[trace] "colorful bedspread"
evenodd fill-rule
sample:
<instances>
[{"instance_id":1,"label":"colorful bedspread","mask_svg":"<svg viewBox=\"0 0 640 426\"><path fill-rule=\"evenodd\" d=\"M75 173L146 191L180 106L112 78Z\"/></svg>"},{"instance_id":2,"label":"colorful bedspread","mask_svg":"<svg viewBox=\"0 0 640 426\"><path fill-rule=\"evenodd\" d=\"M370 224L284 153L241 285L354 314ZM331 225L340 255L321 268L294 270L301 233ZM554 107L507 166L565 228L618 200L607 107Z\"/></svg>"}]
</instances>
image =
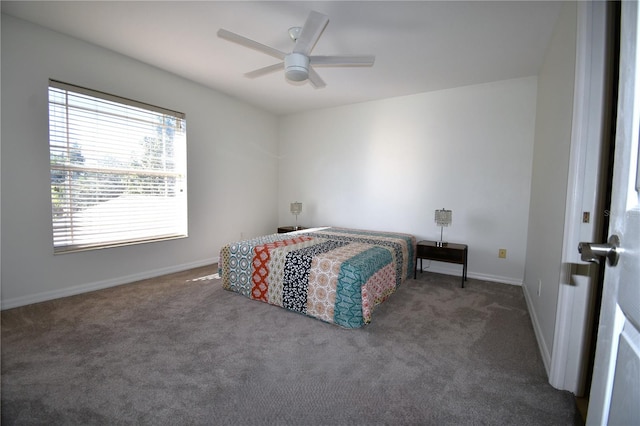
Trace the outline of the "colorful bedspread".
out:
<instances>
[{"instance_id":1,"label":"colorful bedspread","mask_svg":"<svg viewBox=\"0 0 640 426\"><path fill-rule=\"evenodd\" d=\"M416 239L413 235L405 234L337 228L319 228L286 234L274 234L226 245L220 252L219 271L225 289L239 293L245 296L348 328L358 328L370 322L373 309L389 297L411 273L415 258Z\"/></svg>"}]
</instances>

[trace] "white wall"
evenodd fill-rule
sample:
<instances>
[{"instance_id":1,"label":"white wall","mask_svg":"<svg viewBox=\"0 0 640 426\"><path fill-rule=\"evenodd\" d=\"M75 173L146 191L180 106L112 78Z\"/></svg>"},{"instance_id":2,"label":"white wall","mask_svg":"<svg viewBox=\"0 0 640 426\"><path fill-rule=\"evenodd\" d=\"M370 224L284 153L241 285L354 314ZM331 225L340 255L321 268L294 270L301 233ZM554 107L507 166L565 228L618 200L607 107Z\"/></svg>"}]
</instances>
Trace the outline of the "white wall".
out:
<instances>
[{"instance_id":1,"label":"white wall","mask_svg":"<svg viewBox=\"0 0 640 426\"><path fill-rule=\"evenodd\" d=\"M214 262L223 244L241 237L271 233L277 224L277 121L276 117L204 87L115 53L2 14L2 83L2 144L1 148L2 242L2 307L7 308L122 283ZM48 126L47 91L49 78L95 89L184 112L187 117L188 159L189 238L185 239L53 256L49 192Z\"/></svg>"},{"instance_id":2,"label":"white wall","mask_svg":"<svg viewBox=\"0 0 640 426\"><path fill-rule=\"evenodd\" d=\"M304 203L298 223L303 226L341 226L412 233L419 239L440 239L440 230L433 221L435 208L453 209L453 225L444 231L445 240L469 244L469 276L521 285L524 276L535 118L537 78L531 77L376 101L292 115L281 118L279 144L279 225L292 225L294 220L289 211L289 203L295 201ZM460 274L459 266L434 263L431 269L447 273ZM508 249L507 259L498 259L498 248Z\"/></svg>"},{"instance_id":3,"label":"white wall","mask_svg":"<svg viewBox=\"0 0 640 426\"><path fill-rule=\"evenodd\" d=\"M573 109L577 16L576 3L568 2L561 13L538 80L538 97L531 195L525 278L523 287L545 365L548 372L553 343L559 287L561 281L563 241L567 192Z\"/></svg>"}]
</instances>

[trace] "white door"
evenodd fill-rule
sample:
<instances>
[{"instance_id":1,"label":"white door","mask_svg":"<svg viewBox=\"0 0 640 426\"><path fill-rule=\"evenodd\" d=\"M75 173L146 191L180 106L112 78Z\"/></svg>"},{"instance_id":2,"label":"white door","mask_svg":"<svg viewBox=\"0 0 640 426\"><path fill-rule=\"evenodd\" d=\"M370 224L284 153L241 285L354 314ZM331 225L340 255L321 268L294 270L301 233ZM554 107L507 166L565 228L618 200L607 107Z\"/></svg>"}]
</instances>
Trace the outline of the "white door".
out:
<instances>
[{"instance_id":1,"label":"white door","mask_svg":"<svg viewBox=\"0 0 640 426\"><path fill-rule=\"evenodd\" d=\"M620 256L615 267L603 258L600 263L606 265L601 314L598 332L593 378L587 420L587 425L640 425L640 204L639 199L640 183L638 142L640 135L640 63L638 2L624 0L621 4L621 24L620 63L613 180L609 235L619 237L619 246L616 250Z\"/></svg>"}]
</instances>

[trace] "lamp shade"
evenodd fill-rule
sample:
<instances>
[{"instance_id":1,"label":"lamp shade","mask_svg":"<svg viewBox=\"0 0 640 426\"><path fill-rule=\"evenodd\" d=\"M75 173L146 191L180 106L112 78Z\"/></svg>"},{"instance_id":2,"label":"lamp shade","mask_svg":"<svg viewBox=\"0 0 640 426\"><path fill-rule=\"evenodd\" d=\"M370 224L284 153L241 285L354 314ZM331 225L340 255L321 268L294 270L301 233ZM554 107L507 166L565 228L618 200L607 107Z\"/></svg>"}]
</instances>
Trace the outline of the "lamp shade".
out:
<instances>
[{"instance_id":1,"label":"lamp shade","mask_svg":"<svg viewBox=\"0 0 640 426\"><path fill-rule=\"evenodd\" d=\"M295 202L290 204L290 210L293 215L298 215L301 213L302 209L302 203L298 202Z\"/></svg>"},{"instance_id":2,"label":"lamp shade","mask_svg":"<svg viewBox=\"0 0 640 426\"><path fill-rule=\"evenodd\" d=\"M439 210L435 210L435 223L439 226L444 227L448 227L452 222L452 210L447 210L443 208L443 209Z\"/></svg>"}]
</instances>

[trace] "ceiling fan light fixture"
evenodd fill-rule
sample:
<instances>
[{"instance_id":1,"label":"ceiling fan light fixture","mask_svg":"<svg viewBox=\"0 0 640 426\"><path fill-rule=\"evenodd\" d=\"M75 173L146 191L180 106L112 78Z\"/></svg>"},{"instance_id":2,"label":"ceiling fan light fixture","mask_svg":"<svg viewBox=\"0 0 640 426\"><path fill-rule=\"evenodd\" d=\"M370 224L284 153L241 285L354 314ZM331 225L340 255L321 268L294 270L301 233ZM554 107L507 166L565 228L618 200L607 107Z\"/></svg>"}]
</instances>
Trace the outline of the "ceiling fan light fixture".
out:
<instances>
[{"instance_id":1,"label":"ceiling fan light fixture","mask_svg":"<svg viewBox=\"0 0 640 426\"><path fill-rule=\"evenodd\" d=\"M292 81L305 81L308 77L309 58L303 54L294 52L287 55L284 60L285 68L285 74L286 78Z\"/></svg>"}]
</instances>

